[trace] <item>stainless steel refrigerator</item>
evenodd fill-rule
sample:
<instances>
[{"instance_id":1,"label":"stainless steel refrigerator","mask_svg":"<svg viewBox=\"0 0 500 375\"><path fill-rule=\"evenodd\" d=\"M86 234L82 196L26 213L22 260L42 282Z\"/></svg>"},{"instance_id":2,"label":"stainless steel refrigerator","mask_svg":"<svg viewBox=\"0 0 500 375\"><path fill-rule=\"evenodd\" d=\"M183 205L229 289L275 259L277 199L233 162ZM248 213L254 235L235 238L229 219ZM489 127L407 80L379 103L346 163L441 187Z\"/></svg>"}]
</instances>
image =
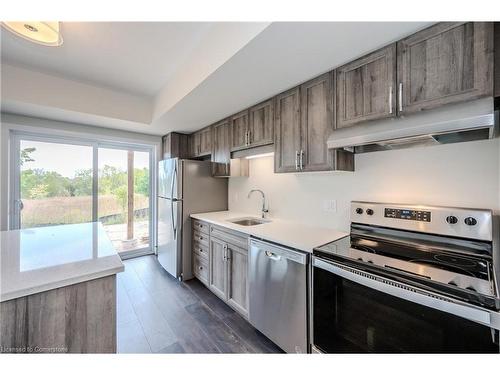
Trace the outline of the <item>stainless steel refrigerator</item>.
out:
<instances>
[{"instance_id":1,"label":"stainless steel refrigerator","mask_svg":"<svg viewBox=\"0 0 500 375\"><path fill-rule=\"evenodd\" d=\"M227 210L228 204L228 179L212 177L212 163L208 161L198 161L173 158L160 161L158 173L158 192L157 257L159 262L165 270L175 277L186 280L192 278L191 241L191 233L190 214L195 213Z\"/></svg>"}]
</instances>

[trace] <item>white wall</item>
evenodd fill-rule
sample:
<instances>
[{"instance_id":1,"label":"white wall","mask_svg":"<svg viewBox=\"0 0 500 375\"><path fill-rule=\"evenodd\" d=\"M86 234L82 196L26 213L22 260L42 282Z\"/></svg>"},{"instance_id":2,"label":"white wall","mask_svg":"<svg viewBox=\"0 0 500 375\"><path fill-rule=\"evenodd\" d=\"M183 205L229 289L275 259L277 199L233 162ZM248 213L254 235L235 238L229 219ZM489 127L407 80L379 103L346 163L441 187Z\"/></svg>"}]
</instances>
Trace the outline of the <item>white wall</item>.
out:
<instances>
[{"instance_id":1,"label":"white wall","mask_svg":"<svg viewBox=\"0 0 500 375\"><path fill-rule=\"evenodd\" d=\"M260 198L257 194L247 199L248 191L253 188L260 188L265 192L269 202L270 216L326 227L348 230L349 224L349 204L351 200L359 200L401 203L408 203L500 209L499 180L500 139L400 150L378 152L356 155L356 172L334 172L291 174L274 174L273 157L269 157L250 160L250 178L231 178L229 182L229 209L255 214L259 214ZM337 212L325 212L324 207L325 200L336 200Z\"/></svg>"}]
</instances>

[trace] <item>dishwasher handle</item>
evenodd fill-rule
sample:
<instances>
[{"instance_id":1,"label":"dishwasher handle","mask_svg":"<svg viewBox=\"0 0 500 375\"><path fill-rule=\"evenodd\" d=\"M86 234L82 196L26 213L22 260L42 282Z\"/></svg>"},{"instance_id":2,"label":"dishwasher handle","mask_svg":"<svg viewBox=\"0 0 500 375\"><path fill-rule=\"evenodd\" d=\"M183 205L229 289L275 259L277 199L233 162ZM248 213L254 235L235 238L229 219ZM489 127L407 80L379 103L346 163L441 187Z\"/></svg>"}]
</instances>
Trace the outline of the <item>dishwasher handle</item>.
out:
<instances>
[{"instance_id":1,"label":"dishwasher handle","mask_svg":"<svg viewBox=\"0 0 500 375\"><path fill-rule=\"evenodd\" d=\"M261 251L270 259L277 261L284 259L285 260L289 260L301 264L307 264L307 254L296 250L287 248L263 241L255 239L250 239L250 245L251 249Z\"/></svg>"}]
</instances>

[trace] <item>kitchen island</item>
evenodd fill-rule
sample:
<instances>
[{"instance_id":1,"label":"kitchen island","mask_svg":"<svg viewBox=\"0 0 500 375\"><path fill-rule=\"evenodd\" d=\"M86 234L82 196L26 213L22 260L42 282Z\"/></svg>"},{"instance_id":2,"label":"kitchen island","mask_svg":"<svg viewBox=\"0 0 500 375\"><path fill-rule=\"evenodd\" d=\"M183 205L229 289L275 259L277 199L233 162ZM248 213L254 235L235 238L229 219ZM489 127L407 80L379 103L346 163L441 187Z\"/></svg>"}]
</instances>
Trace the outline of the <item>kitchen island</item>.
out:
<instances>
[{"instance_id":1,"label":"kitchen island","mask_svg":"<svg viewBox=\"0 0 500 375\"><path fill-rule=\"evenodd\" d=\"M116 274L124 270L124 265L100 223L89 223L46 227L0 232L1 255L0 262L0 353L24 353L37 352L108 353L116 352Z\"/></svg>"}]
</instances>

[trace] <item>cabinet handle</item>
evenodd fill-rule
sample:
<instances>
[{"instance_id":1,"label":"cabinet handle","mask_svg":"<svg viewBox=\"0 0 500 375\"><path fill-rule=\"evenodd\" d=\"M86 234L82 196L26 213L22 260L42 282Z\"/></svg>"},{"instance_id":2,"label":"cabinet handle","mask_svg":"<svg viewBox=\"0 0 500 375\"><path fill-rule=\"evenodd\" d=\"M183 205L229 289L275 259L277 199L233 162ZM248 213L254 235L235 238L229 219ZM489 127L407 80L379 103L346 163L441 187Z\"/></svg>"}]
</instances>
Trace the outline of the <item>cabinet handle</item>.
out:
<instances>
[{"instance_id":1,"label":"cabinet handle","mask_svg":"<svg viewBox=\"0 0 500 375\"><path fill-rule=\"evenodd\" d=\"M201 266L198 267L199 270L203 270L203 267Z\"/></svg>"},{"instance_id":2,"label":"cabinet handle","mask_svg":"<svg viewBox=\"0 0 500 375\"><path fill-rule=\"evenodd\" d=\"M300 150L300 170L303 170L303 159L304 151L302 150Z\"/></svg>"},{"instance_id":3,"label":"cabinet handle","mask_svg":"<svg viewBox=\"0 0 500 375\"><path fill-rule=\"evenodd\" d=\"M295 153L295 169L297 170L299 169L298 165L299 161L298 162L299 157L299 153L297 150Z\"/></svg>"},{"instance_id":4,"label":"cabinet handle","mask_svg":"<svg viewBox=\"0 0 500 375\"><path fill-rule=\"evenodd\" d=\"M251 131L248 131L248 145L252 144L251 143Z\"/></svg>"},{"instance_id":5,"label":"cabinet handle","mask_svg":"<svg viewBox=\"0 0 500 375\"><path fill-rule=\"evenodd\" d=\"M401 81L399 84L399 111L402 112L403 110L403 84Z\"/></svg>"},{"instance_id":6,"label":"cabinet handle","mask_svg":"<svg viewBox=\"0 0 500 375\"><path fill-rule=\"evenodd\" d=\"M389 114L392 114L393 112L393 88L391 84L389 87Z\"/></svg>"}]
</instances>

